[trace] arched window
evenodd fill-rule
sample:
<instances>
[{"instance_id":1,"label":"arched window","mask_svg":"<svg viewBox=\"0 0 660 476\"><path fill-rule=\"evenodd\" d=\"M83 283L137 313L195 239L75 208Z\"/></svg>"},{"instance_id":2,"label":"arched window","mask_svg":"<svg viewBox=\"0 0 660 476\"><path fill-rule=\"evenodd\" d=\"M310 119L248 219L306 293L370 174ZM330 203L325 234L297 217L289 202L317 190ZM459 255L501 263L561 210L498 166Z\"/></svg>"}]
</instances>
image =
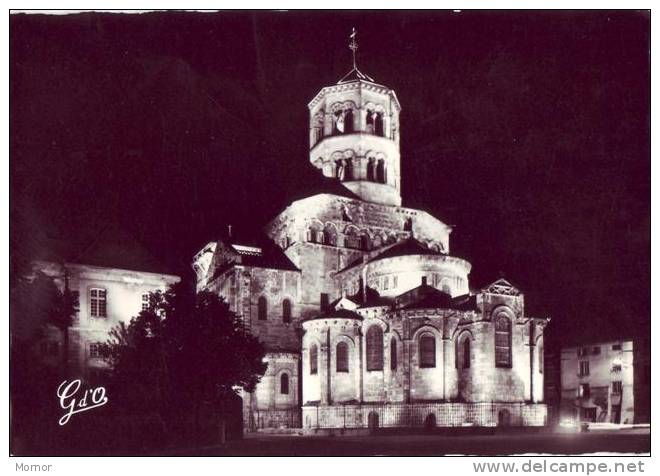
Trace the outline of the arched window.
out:
<instances>
[{"instance_id":1,"label":"arched window","mask_svg":"<svg viewBox=\"0 0 660 476\"><path fill-rule=\"evenodd\" d=\"M352 133L354 130L354 117L353 110L348 108L345 112L344 117L344 132L347 133Z\"/></svg>"},{"instance_id":2,"label":"arched window","mask_svg":"<svg viewBox=\"0 0 660 476\"><path fill-rule=\"evenodd\" d=\"M382 330L379 326L375 325L368 330L366 337L366 341L367 367L367 371L383 370L383 334Z\"/></svg>"},{"instance_id":3,"label":"arched window","mask_svg":"<svg viewBox=\"0 0 660 476\"><path fill-rule=\"evenodd\" d=\"M383 117L383 113L379 112L375 114L374 125L374 129L375 135L383 137L384 135Z\"/></svg>"},{"instance_id":4,"label":"arched window","mask_svg":"<svg viewBox=\"0 0 660 476\"><path fill-rule=\"evenodd\" d=\"M371 110L367 110L366 123L366 131L367 133L374 134L375 129L374 124L375 122L376 112Z\"/></svg>"},{"instance_id":5,"label":"arched window","mask_svg":"<svg viewBox=\"0 0 660 476\"><path fill-rule=\"evenodd\" d=\"M324 112L320 111L314 118L314 144L318 143L324 136Z\"/></svg>"},{"instance_id":6,"label":"arched window","mask_svg":"<svg viewBox=\"0 0 660 476\"><path fill-rule=\"evenodd\" d=\"M460 369L469 368L471 359L471 347L470 339L468 335L464 335L463 337L459 338L456 349L456 357L455 355L456 368Z\"/></svg>"},{"instance_id":7,"label":"arched window","mask_svg":"<svg viewBox=\"0 0 660 476\"><path fill-rule=\"evenodd\" d=\"M318 349L317 347L314 343L310 348L309 356L310 360L310 374L314 375L318 373Z\"/></svg>"},{"instance_id":8,"label":"arched window","mask_svg":"<svg viewBox=\"0 0 660 476\"><path fill-rule=\"evenodd\" d=\"M346 169L345 161L340 159L336 161L335 172L336 178L342 181L345 179L345 175Z\"/></svg>"},{"instance_id":9,"label":"arched window","mask_svg":"<svg viewBox=\"0 0 660 476\"><path fill-rule=\"evenodd\" d=\"M391 339L390 348L390 358L391 370L396 370L398 365L397 344L396 340L394 337Z\"/></svg>"},{"instance_id":10,"label":"arched window","mask_svg":"<svg viewBox=\"0 0 660 476\"><path fill-rule=\"evenodd\" d=\"M291 321L292 314L291 309L292 311L291 301L288 299L284 299L282 303L282 316L283 322L288 323L292 322Z\"/></svg>"},{"instance_id":11,"label":"arched window","mask_svg":"<svg viewBox=\"0 0 660 476\"><path fill-rule=\"evenodd\" d=\"M371 429L377 429L379 426L379 415L376 411L371 411L368 415L368 427Z\"/></svg>"},{"instance_id":12,"label":"arched window","mask_svg":"<svg viewBox=\"0 0 660 476\"><path fill-rule=\"evenodd\" d=\"M374 134L378 136L384 136L383 117L383 113L369 110L367 112L366 124L367 126L367 132Z\"/></svg>"},{"instance_id":13,"label":"arched window","mask_svg":"<svg viewBox=\"0 0 660 476\"><path fill-rule=\"evenodd\" d=\"M280 393L283 394L288 395L289 393L289 377L287 373L283 373L280 378Z\"/></svg>"},{"instance_id":14,"label":"arched window","mask_svg":"<svg viewBox=\"0 0 660 476\"><path fill-rule=\"evenodd\" d=\"M375 159L372 157L368 159L367 168L367 180L372 181L376 181L376 164Z\"/></svg>"},{"instance_id":15,"label":"arched window","mask_svg":"<svg viewBox=\"0 0 660 476\"><path fill-rule=\"evenodd\" d=\"M348 345L344 342L339 342L336 347L336 372L349 372Z\"/></svg>"},{"instance_id":16,"label":"arched window","mask_svg":"<svg viewBox=\"0 0 660 476\"><path fill-rule=\"evenodd\" d=\"M352 158L348 158L345 163L346 163L346 168L344 176L344 180L349 181L353 180L354 178L354 173L353 160Z\"/></svg>"},{"instance_id":17,"label":"arched window","mask_svg":"<svg viewBox=\"0 0 660 476\"><path fill-rule=\"evenodd\" d=\"M495 361L496 367L512 367L511 350L511 322L507 317L501 314L496 318L495 325Z\"/></svg>"},{"instance_id":18,"label":"arched window","mask_svg":"<svg viewBox=\"0 0 660 476\"><path fill-rule=\"evenodd\" d=\"M265 297L261 295L258 300L258 319L261 320L266 320L267 318L267 301Z\"/></svg>"},{"instance_id":19,"label":"arched window","mask_svg":"<svg viewBox=\"0 0 660 476\"><path fill-rule=\"evenodd\" d=\"M370 248L370 238L368 234L365 233L361 235L360 240L360 249L365 250L369 250Z\"/></svg>"},{"instance_id":20,"label":"arched window","mask_svg":"<svg viewBox=\"0 0 660 476\"><path fill-rule=\"evenodd\" d=\"M376 171L377 179L376 181L380 183L386 183L387 181L386 171L386 167L384 159L379 159L377 163Z\"/></svg>"},{"instance_id":21,"label":"arched window","mask_svg":"<svg viewBox=\"0 0 660 476\"><path fill-rule=\"evenodd\" d=\"M331 225L327 224L324 228L324 232L325 240L326 244L334 246L338 245L337 244L337 236L336 229Z\"/></svg>"},{"instance_id":22,"label":"arched window","mask_svg":"<svg viewBox=\"0 0 660 476\"><path fill-rule=\"evenodd\" d=\"M307 232L307 241L312 243L316 243L323 244L324 242L324 234L319 224L313 222Z\"/></svg>"},{"instance_id":23,"label":"arched window","mask_svg":"<svg viewBox=\"0 0 660 476\"><path fill-rule=\"evenodd\" d=\"M350 248L359 249L361 244L360 235L359 237L358 233L355 228L351 228L346 231L345 240L345 247Z\"/></svg>"},{"instance_id":24,"label":"arched window","mask_svg":"<svg viewBox=\"0 0 660 476\"><path fill-rule=\"evenodd\" d=\"M333 120L333 134L339 134L344 133L345 129L345 116L343 110L338 110L334 113Z\"/></svg>"},{"instance_id":25,"label":"arched window","mask_svg":"<svg viewBox=\"0 0 660 476\"><path fill-rule=\"evenodd\" d=\"M498 412L498 426L502 426L506 427L510 426L511 422L511 416L510 412L506 409L503 409Z\"/></svg>"},{"instance_id":26,"label":"arched window","mask_svg":"<svg viewBox=\"0 0 660 476\"><path fill-rule=\"evenodd\" d=\"M435 338L432 334L425 334L420 337L419 342L419 366L422 368L432 368L436 366Z\"/></svg>"}]
</instances>

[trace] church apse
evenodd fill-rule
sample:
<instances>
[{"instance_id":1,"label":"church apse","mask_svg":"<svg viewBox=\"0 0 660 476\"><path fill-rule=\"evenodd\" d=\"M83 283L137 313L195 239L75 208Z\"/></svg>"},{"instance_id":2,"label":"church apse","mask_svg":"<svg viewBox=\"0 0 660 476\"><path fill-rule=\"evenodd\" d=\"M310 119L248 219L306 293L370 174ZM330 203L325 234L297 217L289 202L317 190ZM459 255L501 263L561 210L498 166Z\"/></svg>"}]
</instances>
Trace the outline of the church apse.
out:
<instances>
[{"instance_id":1,"label":"church apse","mask_svg":"<svg viewBox=\"0 0 660 476\"><path fill-rule=\"evenodd\" d=\"M547 411L542 401L543 375L538 366L543 330L549 319L525 316L523 292L502 278L481 289L474 289L470 282L471 262L450 254L451 226L423 210L401 206L400 105L394 91L360 71L354 61L353 69L335 84L322 88L309 104L310 163L324 178L327 188L291 202L263 228L274 249L239 246L235 244L209 245L199 254L195 265L202 288L215 263L224 263L223 276L231 276L231 260L218 254L227 249L238 266L232 286L218 287L251 324L251 328L267 345L269 370L253 394L244 395L245 417L251 430L296 426L308 429L329 428L544 425Z\"/></svg>"}]
</instances>

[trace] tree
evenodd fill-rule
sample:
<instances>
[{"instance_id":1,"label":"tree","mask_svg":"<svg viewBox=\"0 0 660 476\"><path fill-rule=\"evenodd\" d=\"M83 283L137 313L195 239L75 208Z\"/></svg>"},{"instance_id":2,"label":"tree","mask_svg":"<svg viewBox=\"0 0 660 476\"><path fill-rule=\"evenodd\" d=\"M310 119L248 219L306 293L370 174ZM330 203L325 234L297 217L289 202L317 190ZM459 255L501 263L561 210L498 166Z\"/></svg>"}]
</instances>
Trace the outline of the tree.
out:
<instances>
[{"instance_id":1,"label":"tree","mask_svg":"<svg viewBox=\"0 0 660 476\"><path fill-rule=\"evenodd\" d=\"M44 395L54 395L58 384L67 371L68 329L71 325L78 306L77 298L68 288L68 278L65 273L64 290L60 290L54 279L37 270L32 276L19 276L10 292L11 311L10 315L11 329L11 390L10 394L12 414L12 447L14 451L25 454L32 451L45 440L54 438L57 428L57 416L58 410L52 398L45 398ZM44 337L47 325L53 325L63 331L63 343L61 351L62 365L49 366L38 352L38 345Z\"/></svg>"},{"instance_id":2,"label":"tree","mask_svg":"<svg viewBox=\"0 0 660 476\"><path fill-rule=\"evenodd\" d=\"M60 330L62 334L62 371L65 378L69 376L69 363L68 359L69 351L69 336L68 329L72 326L74 318L79 309L79 300L77 295L69 288L69 277L68 270L64 267L64 286L63 290L56 293L52 302L52 308L49 314L49 322Z\"/></svg>"},{"instance_id":3,"label":"tree","mask_svg":"<svg viewBox=\"0 0 660 476\"><path fill-rule=\"evenodd\" d=\"M224 407L234 398L240 388L252 392L266 369L263 346L245 327L240 319L224 300L208 292L194 293L188 291L184 284L179 283L164 293L157 292L150 294L149 306L126 325L119 325L112 330L108 342L108 359L112 368L110 387L114 396L120 396L123 408L144 412L145 406L158 412L163 429L170 434L178 433L182 426L193 430L193 436L203 421L202 412L211 410L217 415L222 415Z\"/></svg>"}]
</instances>

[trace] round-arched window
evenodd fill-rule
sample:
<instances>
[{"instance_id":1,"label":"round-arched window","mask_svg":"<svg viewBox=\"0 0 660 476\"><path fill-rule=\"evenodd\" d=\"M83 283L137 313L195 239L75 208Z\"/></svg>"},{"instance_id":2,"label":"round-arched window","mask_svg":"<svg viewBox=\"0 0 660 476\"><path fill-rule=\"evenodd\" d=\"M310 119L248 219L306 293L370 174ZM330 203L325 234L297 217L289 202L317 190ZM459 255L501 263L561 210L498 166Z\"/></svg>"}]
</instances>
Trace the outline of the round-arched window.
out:
<instances>
[{"instance_id":1,"label":"round-arched window","mask_svg":"<svg viewBox=\"0 0 660 476\"><path fill-rule=\"evenodd\" d=\"M383 333L381 328L377 325L373 325L367 332L366 339L367 369L368 371L383 370Z\"/></svg>"}]
</instances>

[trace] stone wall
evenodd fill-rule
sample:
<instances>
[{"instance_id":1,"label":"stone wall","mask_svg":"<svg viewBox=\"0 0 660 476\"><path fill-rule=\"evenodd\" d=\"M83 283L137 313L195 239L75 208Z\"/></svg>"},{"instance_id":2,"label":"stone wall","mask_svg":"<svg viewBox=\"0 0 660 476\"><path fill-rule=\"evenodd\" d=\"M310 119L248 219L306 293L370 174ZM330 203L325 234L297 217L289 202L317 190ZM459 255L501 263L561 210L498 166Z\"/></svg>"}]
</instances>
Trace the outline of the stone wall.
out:
<instances>
[{"instance_id":1,"label":"stone wall","mask_svg":"<svg viewBox=\"0 0 660 476\"><path fill-rule=\"evenodd\" d=\"M349 401L354 397L361 402L426 402L430 401L483 402L541 402L543 394L543 375L537 364L536 346L530 342L541 342L542 336L535 319L516 319L512 309L502 304L505 300L498 300L494 309L497 314L504 312L511 316L511 366L497 366L495 356L495 327L489 314L472 311L458 312L454 310L426 309L379 313L374 309L357 309L362 320L335 319L331 315L303 323L303 402L319 402L324 405ZM383 332L383 370L367 370L367 345L365 337L372 326L380 326ZM350 351L350 374L355 372L355 377L335 372L336 344L341 338L348 343ZM435 344L435 365L427 368L420 365L420 338L424 335L433 336ZM470 343L470 367L458 366L456 360L457 346L466 338ZM309 375L309 347L316 343L319 354L319 366L317 375ZM397 345L397 369L392 369L391 351L392 339Z\"/></svg>"},{"instance_id":2,"label":"stone wall","mask_svg":"<svg viewBox=\"0 0 660 476\"><path fill-rule=\"evenodd\" d=\"M449 252L449 236L452 228L424 211L401 207L376 204L328 194L318 194L294 202L273 219L265 228L267 233L272 240L286 249L286 243L298 243L307 240L307 232L310 228L318 226L321 231L326 227L332 227L338 235L336 247L346 247L345 234L356 228L357 233L367 233L374 249L406 239L413 233L416 239L439 251ZM406 230L407 223L411 226L412 230ZM294 262L302 270L301 264Z\"/></svg>"},{"instance_id":3,"label":"stone wall","mask_svg":"<svg viewBox=\"0 0 660 476\"><path fill-rule=\"evenodd\" d=\"M243 404L244 424L247 429L294 427L300 427L300 386L299 373L300 355L296 353L282 352L267 352L265 359L268 367L253 393L242 392ZM282 376L285 372L288 377L288 392L282 393Z\"/></svg>"},{"instance_id":4,"label":"stone wall","mask_svg":"<svg viewBox=\"0 0 660 476\"><path fill-rule=\"evenodd\" d=\"M545 404L485 403L463 403L369 404L330 406L302 406L302 420L303 428L356 428L379 427L426 427L430 426L441 427L481 426L489 427L502 426L544 426L547 421L547 408Z\"/></svg>"},{"instance_id":5,"label":"stone wall","mask_svg":"<svg viewBox=\"0 0 660 476\"><path fill-rule=\"evenodd\" d=\"M300 348L300 340L296 329L300 328L300 321L306 314L306 307L300 301L301 289L301 272L243 266L235 266L212 284L209 290L218 294L228 301L232 310L241 316L247 328L269 349L281 349L294 350ZM260 297L265 297L267 305L266 320L260 320L258 313L258 303ZM291 303L291 322L283 322L283 302L287 298Z\"/></svg>"}]
</instances>

